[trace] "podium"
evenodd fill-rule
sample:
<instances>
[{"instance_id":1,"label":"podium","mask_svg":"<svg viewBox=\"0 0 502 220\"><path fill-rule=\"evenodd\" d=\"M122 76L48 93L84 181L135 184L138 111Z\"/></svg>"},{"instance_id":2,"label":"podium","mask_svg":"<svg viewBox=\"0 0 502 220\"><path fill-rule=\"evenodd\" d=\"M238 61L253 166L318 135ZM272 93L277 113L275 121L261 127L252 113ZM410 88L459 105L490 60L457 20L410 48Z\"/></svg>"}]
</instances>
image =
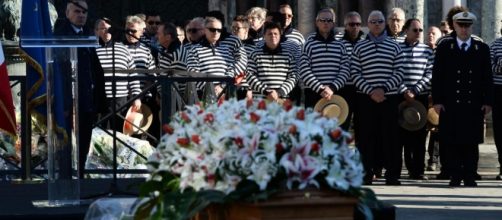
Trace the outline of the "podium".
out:
<instances>
[{"instance_id":1,"label":"podium","mask_svg":"<svg viewBox=\"0 0 502 220\"><path fill-rule=\"evenodd\" d=\"M33 202L35 206L55 207L80 204L80 188L79 169L78 165L79 151L79 121L88 119L80 119L78 114L80 109L78 89L79 85L78 68L78 50L98 46L98 39L94 36L71 36L67 37L33 38L21 38L20 44L24 48L43 48L45 51L45 70L44 68L46 88L47 122L48 156L48 201Z\"/></svg>"}]
</instances>

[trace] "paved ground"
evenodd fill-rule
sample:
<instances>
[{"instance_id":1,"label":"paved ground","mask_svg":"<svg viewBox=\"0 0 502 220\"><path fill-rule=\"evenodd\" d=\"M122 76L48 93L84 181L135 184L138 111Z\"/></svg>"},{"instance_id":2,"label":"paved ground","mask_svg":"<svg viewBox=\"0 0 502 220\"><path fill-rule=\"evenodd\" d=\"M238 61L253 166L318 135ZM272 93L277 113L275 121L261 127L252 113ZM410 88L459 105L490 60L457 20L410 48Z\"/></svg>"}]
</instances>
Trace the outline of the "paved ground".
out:
<instances>
[{"instance_id":1,"label":"paved ground","mask_svg":"<svg viewBox=\"0 0 502 220\"><path fill-rule=\"evenodd\" d=\"M396 219L401 220L464 220L502 220L502 181L495 181L494 179L499 170L498 165L496 148L489 139L486 144L480 146L480 155L479 170L484 180L478 182L479 186L475 188L461 187L452 188L448 186L448 180L435 180L434 178L437 172L427 172L426 174L431 180L424 181L406 180L407 174L404 170L403 172L402 186L385 186L383 180L379 180L369 187L374 190L380 200L386 201L396 206Z\"/></svg>"}]
</instances>

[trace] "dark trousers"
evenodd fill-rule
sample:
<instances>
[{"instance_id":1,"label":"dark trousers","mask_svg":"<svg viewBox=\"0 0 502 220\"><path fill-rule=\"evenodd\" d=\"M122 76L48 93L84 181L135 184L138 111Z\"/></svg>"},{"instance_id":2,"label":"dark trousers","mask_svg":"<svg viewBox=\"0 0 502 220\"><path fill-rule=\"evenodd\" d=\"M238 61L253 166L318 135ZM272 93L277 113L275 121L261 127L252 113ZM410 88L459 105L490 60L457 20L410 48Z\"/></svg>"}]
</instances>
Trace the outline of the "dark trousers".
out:
<instances>
[{"instance_id":1,"label":"dark trousers","mask_svg":"<svg viewBox=\"0 0 502 220\"><path fill-rule=\"evenodd\" d=\"M128 110L130 106L128 106L117 112L121 117L120 117L115 114L114 115L104 122L107 129L111 129L116 131L119 132L123 132L123 127L124 121L123 116L125 119L127 111ZM107 98L107 102L109 107L108 110L107 114L112 112L112 106L114 102L112 101L115 101L115 110L119 110L120 106L124 105L127 101L127 97L119 97L114 100L112 99L114 98Z\"/></svg>"},{"instance_id":2,"label":"dark trousers","mask_svg":"<svg viewBox=\"0 0 502 220\"><path fill-rule=\"evenodd\" d=\"M300 106L302 103L302 89L299 83L297 83L290 93L288 95L289 99L293 102L292 103L298 106Z\"/></svg>"},{"instance_id":3,"label":"dark trousers","mask_svg":"<svg viewBox=\"0 0 502 220\"><path fill-rule=\"evenodd\" d=\"M309 88L305 88L304 91L305 99L304 104L305 108L314 108L315 104L322 98L322 96L311 89Z\"/></svg>"},{"instance_id":4,"label":"dark trousers","mask_svg":"<svg viewBox=\"0 0 502 220\"><path fill-rule=\"evenodd\" d=\"M87 155L89 151L92 132L93 126L94 121L95 123L96 114L95 112L91 112L79 111L79 159L78 163L79 177L82 178L84 177L84 171Z\"/></svg>"},{"instance_id":5,"label":"dark trousers","mask_svg":"<svg viewBox=\"0 0 502 220\"><path fill-rule=\"evenodd\" d=\"M500 174L502 174L502 85L495 85L494 88L495 92L494 99L494 105L492 109L493 129L493 131L494 139L498 154L498 160L500 167Z\"/></svg>"},{"instance_id":6,"label":"dark trousers","mask_svg":"<svg viewBox=\"0 0 502 220\"><path fill-rule=\"evenodd\" d=\"M474 181L475 179L477 167L478 155L476 152L478 152L478 144L443 144L440 146L445 146L447 151L449 168L451 172L451 180L465 180Z\"/></svg>"},{"instance_id":7,"label":"dark trousers","mask_svg":"<svg viewBox=\"0 0 502 220\"><path fill-rule=\"evenodd\" d=\"M400 145L404 147L404 157L406 168L408 169L409 175L415 177L424 174L425 150L427 131L425 126L417 131L409 131L400 127ZM428 104L428 95L420 95L415 98L415 100L421 103L425 106L429 105ZM402 97L400 101L405 101Z\"/></svg>"},{"instance_id":8,"label":"dark trousers","mask_svg":"<svg viewBox=\"0 0 502 220\"><path fill-rule=\"evenodd\" d=\"M161 124L159 115L160 107L155 98L156 97L144 97L142 100L142 104L146 104L150 109L152 113L152 123L146 132L147 132L154 137L152 138L148 136L146 139L150 142L151 146L156 146L160 137L161 131Z\"/></svg>"},{"instance_id":9,"label":"dark trousers","mask_svg":"<svg viewBox=\"0 0 502 220\"><path fill-rule=\"evenodd\" d=\"M354 136L357 132L356 133L357 128L353 125L355 125L356 115L354 114L356 106L355 102L356 98L356 88L352 85L347 85L341 89L338 93L340 95L347 101L349 108L347 119L341 126L343 130L349 130L352 124L354 130ZM352 123L351 122L352 119Z\"/></svg>"},{"instance_id":10,"label":"dark trousers","mask_svg":"<svg viewBox=\"0 0 502 220\"><path fill-rule=\"evenodd\" d=\"M357 147L361 153L363 165L366 173L365 179L369 179L373 177L374 171L379 161L382 161L386 169L385 178L389 180L399 179L402 165L402 151L398 141L398 127L397 120L398 110L397 106L398 96L386 96L387 99L381 103L376 103L367 94L356 94L358 117L357 123L358 131L357 135L358 139ZM380 154L377 152L383 152Z\"/></svg>"}]
</instances>

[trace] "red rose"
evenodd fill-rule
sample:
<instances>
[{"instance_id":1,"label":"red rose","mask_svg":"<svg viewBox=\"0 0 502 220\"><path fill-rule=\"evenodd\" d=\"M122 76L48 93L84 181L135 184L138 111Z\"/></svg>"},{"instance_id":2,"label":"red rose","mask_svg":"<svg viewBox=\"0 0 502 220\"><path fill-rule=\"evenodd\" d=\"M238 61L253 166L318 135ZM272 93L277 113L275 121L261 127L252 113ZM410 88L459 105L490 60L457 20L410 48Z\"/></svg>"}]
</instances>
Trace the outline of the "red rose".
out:
<instances>
[{"instance_id":1,"label":"red rose","mask_svg":"<svg viewBox=\"0 0 502 220\"><path fill-rule=\"evenodd\" d=\"M253 112L250 113L250 118L251 122L255 123L259 121L260 120L260 116Z\"/></svg>"},{"instance_id":2,"label":"red rose","mask_svg":"<svg viewBox=\"0 0 502 220\"><path fill-rule=\"evenodd\" d=\"M187 112L181 112L181 116L182 120L183 120L188 123L191 121L187 114L185 113Z\"/></svg>"},{"instance_id":3,"label":"red rose","mask_svg":"<svg viewBox=\"0 0 502 220\"><path fill-rule=\"evenodd\" d=\"M296 114L296 118L300 120L304 120L305 118L305 113L304 109L299 110Z\"/></svg>"},{"instance_id":4,"label":"red rose","mask_svg":"<svg viewBox=\"0 0 502 220\"><path fill-rule=\"evenodd\" d=\"M251 99L247 99L246 102L246 107L248 108L252 106L253 104L253 100Z\"/></svg>"},{"instance_id":5,"label":"red rose","mask_svg":"<svg viewBox=\"0 0 502 220\"><path fill-rule=\"evenodd\" d=\"M330 135L333 140L334 140L338 139L341 135L341 131L340 129L336 129L336 130L330 132Z\"/></svg>"},{"instance_id":6,"label":"red rose","mask_svg":"<svg viewBox=\"0 0 502 220\"><path fill-rule=\"evenodd\" d=\"M283 104L283 108L287 111L291 110L293 106L292 102L288 99L286 99Z\"/></svg>"},{"instance_id":7,"label":"red rose","mask_svg":"<svg viewBox=\"0 0 502 220\"><path fill-rule=\"evenodd\" d=\"M281 143L277 143L275 146L277 154L278 153L280 153L284 151L284 148L282 144Z\"/></svg>"},{"instance_id":8,"label":"red rose","mask_svg":"<svg viewBox=\"0 0 502 220\"><path fill-rule=\"evenodd\" d=\"M173 134L174 130L170 125L166 124L165 125L164 123L163 128L164 133L171 134L169 135Z\"/></svg>"},{"instance_id":9,"label":"red rose","mask_svg":"<svg viewBox=\"0 0 502 220\"><path fill-rule=\"evenodd\" d=\"M240 148L243 147L243 139L239 137L236 137L234 140L235 144Z\"/></svg>"},{"instance_id":10,"label":"red rose","mask_svg":"<svg viewBox=\"0 0 502 220\"><path fill-rule=\"evenodd\" d=\"M320 145L316 142L312 144L311 149L312 151L317 152L319 151L320 147Z\"/></svg>"},{"instance_id":11,"label":"red rose","mask_svg":"<svg viewBox=\"0 0 502 220\"><path fill-rule=\"evenodd\" d=\"M265 100L261 100L258 104L258 109L265 110L266 110L266 105Z\"/></svg>"},{"instance_id":12,"label":"red rose","mask_svg":"<svg viewBox=\"0 0 502 220\"><path fill-rule=\"evenodd\" d=\"M200 144L200 136L198 135L192 135L191 137L191 141L197 144Z\"/></svg>"},{"instance_id":13,"label":"red rose","mask_svg":"<svg viewBox=\"0 0 502 220\"><path fill-rule=\"evenodd\" d=\"M184 147L187 147L189 145L190 141L188 138L178 138L177 141L178 144Z\"/></svg>"},{"instance_id":14,"label":"red rose","mask_svg":"<svg viewBox=\"0 0 502 220\"><path fill-rule=\"evenodd\" d=\"M209 113L205 115L204 118L204 122L208 123L212 123L214 120L214 115L211 113Z\"/></svg>"}]
</instances>

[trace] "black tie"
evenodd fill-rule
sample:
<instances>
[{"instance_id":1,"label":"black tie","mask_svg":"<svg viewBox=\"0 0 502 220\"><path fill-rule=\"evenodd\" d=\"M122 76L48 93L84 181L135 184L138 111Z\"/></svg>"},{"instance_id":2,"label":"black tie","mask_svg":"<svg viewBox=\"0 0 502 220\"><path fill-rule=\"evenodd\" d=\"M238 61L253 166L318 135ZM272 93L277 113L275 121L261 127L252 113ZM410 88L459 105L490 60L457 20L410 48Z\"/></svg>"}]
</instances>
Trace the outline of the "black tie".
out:
<instances>
[{"instance_id":1,"label":"black tie","mask_svg":"<svg viewBox=\"0 0 502 220\"><path fill-rule=\"evenodd\" d=\"M466 44L465 42L461 44L461 48L462 52L465 52L466 51L467 43Z\"/></svg>"}]
</instances>

